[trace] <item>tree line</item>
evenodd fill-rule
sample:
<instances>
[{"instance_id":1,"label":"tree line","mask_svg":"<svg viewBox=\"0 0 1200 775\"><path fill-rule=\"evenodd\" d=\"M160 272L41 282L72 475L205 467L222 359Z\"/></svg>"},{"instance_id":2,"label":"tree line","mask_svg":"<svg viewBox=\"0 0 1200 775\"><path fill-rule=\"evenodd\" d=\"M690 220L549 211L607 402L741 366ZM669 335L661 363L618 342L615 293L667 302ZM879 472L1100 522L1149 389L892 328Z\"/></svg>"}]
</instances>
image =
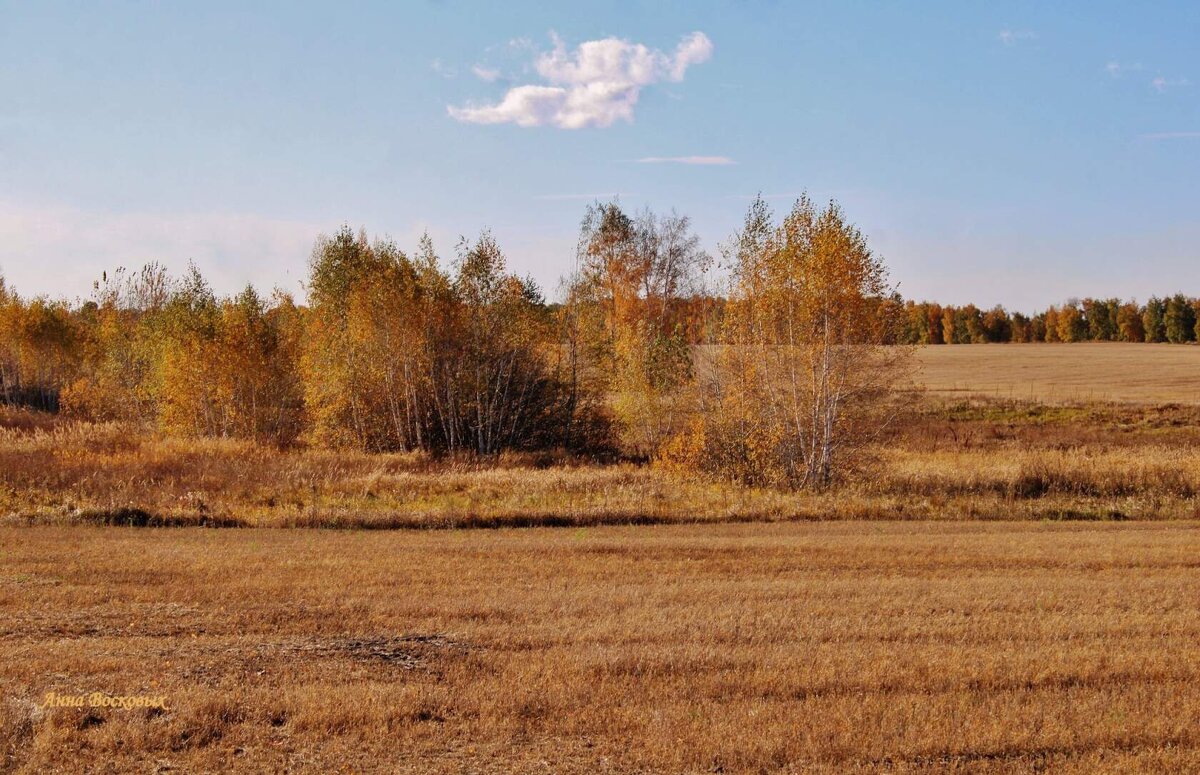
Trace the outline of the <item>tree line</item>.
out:
<instances>
[{"instance_id":1,"label":"tree line","mask_svg":"<svg viewBox=\"0 0 1200 775\"><path fill-rule=\"evenodd\" d=\"M218 297L194 265L178 279L153 262L134 274L120 269L97 282L91 299L76 305L40 298L26 300L0 285L0 401L96 420L134 423L178 435L252 438L287 446L298 441L329 446L351 445L371 450L495 453L505 449L594 445L606 431L584 401L571 399L556 352L554 315L533 283L506 272L503 254L489 234L461 244L452 269L443 269L427 238L412 257L387 240L371 241L345 227L332 237L319 237L311 259L307 305L280 291L266 298L250 286L235 296ZM572 438L558 436L567 412L573 415Z\"/></svg>"},{"instance_id":2,"label":"tree line","mask_svg":"<svg viewBox=\"0 0 1200 775\"><path fill-rule=\"evenodd\" d=\"M1068 342L1109 341L1183 344L1200 340L1200 299L1179 293L1163 297L1152 297L1143 304L1115 298L1072 300L1032 315L1009 312L999 305L985 311L971 304L957 307L928 302L917 302L892 299L890 303L903 306L898 341L917 345L1023 342Z\"/></svg>"},{"instance_id":3,"label":"tree line","mask_svg":"<svg viewBox=\"0 0 1200 775\"><path fill-rule=\"evenodd\" d=\"M159 264L103 274L86 301L20 296L0 279L0 401L97 421L125 423L177 436L248 438L267 443L486 456L508 451L560 449L582 454L632 456L739 481L782 486L825 486L862 459L869 442L887 426L912 345L994 341L1191 340L1196 337L1197 300L1176 296L1139 306L1114 300L1073 302L1033 316L903 301L889 282L884 264L834 202L822 207L802 196L781 220L758 198L741 228L723 247L724 286L717 292L704 282L712 263L686 215L627 212L613 201L587 207L574 259L555 303L548 303L535 282L509 272L503 251L489 232L459 243L446 262L426 236L412 253L347 227L315 241L302 304L285 292L217 295L194 265L175 278Z\"/></svg>"}]
</instances>

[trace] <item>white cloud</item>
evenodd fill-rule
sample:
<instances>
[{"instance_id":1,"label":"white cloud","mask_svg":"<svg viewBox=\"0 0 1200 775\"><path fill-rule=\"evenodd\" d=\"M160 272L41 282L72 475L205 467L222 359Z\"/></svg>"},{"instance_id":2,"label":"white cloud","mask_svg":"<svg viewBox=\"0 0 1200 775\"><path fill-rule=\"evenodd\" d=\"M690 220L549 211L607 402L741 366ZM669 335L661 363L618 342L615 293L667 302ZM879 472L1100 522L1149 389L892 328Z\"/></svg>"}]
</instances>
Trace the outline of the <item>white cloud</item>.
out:
<instances>
[{"instance_id":1,"label":"white cloud","mask_svg":"<svg viewBox=\"0 0 1200 775\"><path fill-rule=\"evenodd\" d=\"M1164 93L1169 89L1177 87L1188 86L1190 82L1185 78L1181 78L1169 79L1162 76L1157 76L1150 81L1151 86L1157 93Z\"/></svg>"},{"instance_id":2,"label":"white cloud","mask_svg":"<svg viewBox=\"0 0 1200 775\"><path fill-rule=\"evenodd\" d=\"M649 164L666 163L692 165L716 165L720 166L737 164L734 160L728 157L722 156L678 156L676 157L645 157L637 160L638 163Z\"/></svg>"},{"instance_id":3,"label":"white cloud","mask_svg":"<svg viewBox=\"0 0 1200 775\"><path fill-rule=\"evenodd\" d=\"M1011 46L1023 41L1033 40L1037 37L1035 32L1024 30L1014 30L1005 28L998 33L997 38L1000 42L1006 46Z\"/></svg>"},{"instance_id":4,"label":"white cloud","mask_svg":"<svg viewBox=\"0 0 1200 775\"><path fill-rule=\"evenodd\" d=\"M1139 71L1143 69L1142 63L1123 63L1116 61L1110 61L1105 65L1105 69L1111 77L1116 78L1127 72Z\"/></svg>"},{"instance_id":5,"label":"white cloud","mask_svg":"<svg viewBox=\"0 0 1200 775\"><path fill-rule=\"evenodd\" d=\"M1189 79L1181 77L1177 78L1169 78L1160 74L1150 79L1149 86L1158 93L1164 93L1173 88L1191 85ZM1129 72L1137 72L1146 69L1140 62L1124 63L1113 60L1108 62L1105 66L1106 71L1112 78L1118 78Z\"/></svg>"},{"instance_id":6,"label":"white cloud","mask_svg":"<svg viewBox=\"0 0 1200 775\"><path fill-rule=\"evenodd\" d=\"M430 69L444 78L455 78L457 75L457 71L454 67L447 65L439 58L435 58L430 63Z\"/></svg>"},{"instance_id":7,"label":"white cloud","mask_svg":"<svg viewBox=\"0 0 1200 775\"><path fill-rule=\"evenodd\" d=\"M1141 139L1153 141L1179 139L1200 139L1200 131L1178 131L1172 132L1147 133L1140 136Z\"/></svg>"},{"instance_id":8,"label":"white cloud","mask_svg":"<svg viewBox=\"0 0 1200 775\"><path fill-rule=\"evenodd\" d=\"M486 82L493 82L499 79L501 74L497 69L488 68L477 64L471 67L473 75Z\"/></svg>"},{"instance_id":9,"label":"white cloud","mask_svg":"<svg viewBox=\"0 0 1200 775\"><path fill-rule=\"evenodd\" d=\"M670 76L672 81L678 82L683 80L687 68L694 64L699 64L708 60L711 56L713 49L713 45L710 39L702 33L696 32L682 41L677 47Z\"/></svg>"},{"instance_id":10,"label":"white cloud","mask_svg":"<svg viewBox=\"0 0 1200 775\"><path fill-rule=\"evenodd\" d=\"M689 67L710 59L713 49L712 41L700 31L683 38L672 54L613 37L584 42L570 53L561 39L553 35L554 48L535 58L534 69L545 83L521 85L510 88L497 104L449 106L448 113L458 121L483 124L513 123L521 127L551 126L567 129L609 126L619 120L631 122L642 88L663 81L681 81Z\"/></svg>"}]
</instances>

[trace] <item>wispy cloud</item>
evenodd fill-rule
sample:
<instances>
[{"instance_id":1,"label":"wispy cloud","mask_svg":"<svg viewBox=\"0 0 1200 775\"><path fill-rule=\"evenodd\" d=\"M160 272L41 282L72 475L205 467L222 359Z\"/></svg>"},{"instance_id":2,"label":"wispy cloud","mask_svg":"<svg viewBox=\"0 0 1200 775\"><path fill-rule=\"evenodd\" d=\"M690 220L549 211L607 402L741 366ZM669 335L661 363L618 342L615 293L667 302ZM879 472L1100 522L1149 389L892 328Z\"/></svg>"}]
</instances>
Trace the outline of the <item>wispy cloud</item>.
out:
<instances>
[{"instance_id":1,"label":"wispy cloud","mask_svg":"<svg viewBox=\"0 0 1200 775\"><path fill-rule=\"evenodd\" d=\"M795 200L804 195L804 192L791 192L787 193L766 193L729 195L731 199L750 201L760 198L764 200L775 200L782 199Z\"/></svg>"},{"instance_id":2,"label":"wispy cloud","mask_svg":"<svg viewBox=\"0 0 1200 775\"><path fill-rule=\"evenodd\" d=\"M430 69L437 74L445 78L455 78L457 75L457 69L445 63L439 58L435 58L430 63Z\"/></svg>"},{"instance_id":3,"label":"wispy cloud","mask_svg":"<svg viewBox=\"0 0 1200 775\"><path fill-rule=\"evenodd\" d=\"M1158 141L1182 139L1200 139L1200 131L1176 131L1172 132L1168 132L1148 133L1140 135L1140 139L1150 141Z\"/></svg>"},{"instance_id":4,"label":"wispy cloud","mask_svg":"<svg viewBox=\"0 0 1200 775\"><path fill-rule=\"evenodd\" d=\"M536 200L541 201L565 201L598 200L602 201L611 200L620 197L627 197L633 195L627 192L611 192L609 193L579 194L555 194L539 195L532 197Z\"/></svg>"},{"instance_id":5,"label":"wispy cloud","mask_svg":"<svg viewBox=\"0 0 1200 775\"><path fill-rule=\"evenodd\" d=\"M1124 63L1117 61L1109 61L1105 66L1105 70L1112 78L1117 78L1128 72L1140 71L1144 69L1142 64L1137 62L1133 63Z\"/></svg>"},{"instance_id":6,"label":"wispy cloud","mask_svg":"<svg viewBox=\"0 0 1200 775\"><path fill-rule=\"evenodd\" d=\"M688 68L711 58L713 44L703 32L696 32L683 38L672 54L614 37L584 42L570 53L561 39L552 35L553 49L538 56L533 68L545 83L520 85L509 89L498 103L447 107L449 115L459 121L482 124L512 123L522 127L551 126L566 129L609 126L619 119L631 123L642 88L663 81L681 82Z\"/></svg>"},{"instance_id":7,"label":"wispy cloud","mask_svg":"<svg viewBox=\"0 0 1200 775\"><path fill-rule=\"evenodd\" d=\"M725 156L697 156L653 157L645 157L637 159L637 163L646 164L662 164L707 165L720 166L737 164L734 160Z\"/></svg>"},{"instance_id":8,"label":"wispy cloud","mask_svg":"<svg viewBox=\"0 0 1200 775\"><path fill-rule=\"evenodd\" d=\"M1154 78L1150 81L1151 87L1157 92L1161 94L1173 88L1187 86L1191 84L1187 78L1167 78L1161 75Z\"/></svg>"},{"instance_id":9,"label":"wispy cloud","mask_svg":"<svg viewBox=\"0 0 1200 775\"><path fill-rule=\"evenodd\" d=\"M478 78L486 82L493 82L499 79L501 75L499 70L485 67L477 64L471 68L473 74Z\"/></svg>"},{"instance_id":10,"label":"wispy cloud","mask_svg":"<svg viewBox=\"0 0 1200 775\"><path fill-rule=\"evenodd\" d=\"M1012 46L1018 43L1036 39L1037 36L1035 32L1027 30L1015 30L1006 28L999 31L997 38L1004 46Z\"/></svg>"},{"instance_id":11,"label":"wispy cloud","mask_svg":"<svg viewBox=\"0 0 1200 775\"><path fill-rule=\"evenodd\" d=\"M1164 93L1171 89L1190 85L1189 79L1185 77L1169 77L1159 74L1149 80L1149 86L1157 93ZM1139 72L1147 69L1141 62L1122 62L1115 60L1108 61L1104 68L1111 78L1119 78L1128 73Z\"/></svg>"}]
</instances>

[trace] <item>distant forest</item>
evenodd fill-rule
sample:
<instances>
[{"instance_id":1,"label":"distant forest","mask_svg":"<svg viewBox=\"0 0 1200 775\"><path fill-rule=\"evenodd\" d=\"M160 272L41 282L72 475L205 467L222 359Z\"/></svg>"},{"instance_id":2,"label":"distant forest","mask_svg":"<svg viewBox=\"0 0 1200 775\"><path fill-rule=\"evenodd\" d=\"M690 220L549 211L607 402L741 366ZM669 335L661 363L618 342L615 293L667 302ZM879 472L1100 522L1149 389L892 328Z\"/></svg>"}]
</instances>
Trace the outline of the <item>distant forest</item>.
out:
<instances>
[{"instance_id":1,"label":"distant forest","mask_svg":"<svg viewBox=\"0 0 1200 775\"><path fill-rule=\"evenodd\" d=\"M928 302L892 300L892 305L904 307L899 319L898 341L909 344L960 344L1022 342L1136 342L1182 344L1200 340L1200 299L1177 294L1161 298L1153 296L1143 305L1114 298L1073 300L1032 315L1006 311L1001 305L984 311L971 304L957 307Z\"/></svg>"},{"instance_id":2,"label":"distant forest","mask_svg":"<svg viewBox=\"0 0 1200 775\"><path fill-rule=\"evenodd\" d=\"M294 408L302 403L302 373L331 382L355 352L343 339L372 340L376 368L405 347L429 348L431 336L452 337L438 347L490 359L485 346L513 345L529 361L535 344L553 353L555 380L542 380L539 390L563 379L560 347L596 346L578 341L581 322L598 315L608 359L618 347L617 319L630 326L652 382L664 371L688 372L691 360L680 348L729 342L728 298L706 291L698 277L708 263L685 217L658 217L646 212L630 228L628 256L605 255L604 230L592 224L580 274L571 280L569 301L548 303L533 282L507 273L499 247L486 232L475 244L461 243L454 274L443 271L427 240L411 260L389 242L371 243L347 229L317 242L305 305L279 291L266 298L251 287L232 297L217 297L195 267L176 279L155 262L133 273L120 268L96 281L92 298L78 302L20 295L0 277L0 403L58 411L61 407L98 420L157 415L167 424L217 433L227 430L228 413L211 408L239 393L273 408L254 408L254 436L270 425L270 436L295 436ZM1139 303L1116 298L1071 300L1034 314L909 300L893 293L874 299L887 344L916 345L1061 342L1196 343L1200 338L1200 299L1179 293ZM411 378L408 352L391 369L386 381ZM163 396L173 393L205 396L184 409ZM466 442L450 424L438 430L455 445ZM234 381L219 395L208 395L223 376ZM309 414L323 397L309 386ZM486 311L486 331L470 315ZM341 427L356 427L359 419L342 417ZM368 371L341 379L364 382ZM445 401L458 400L447 387Z\"/></svg>"}]
</instances>

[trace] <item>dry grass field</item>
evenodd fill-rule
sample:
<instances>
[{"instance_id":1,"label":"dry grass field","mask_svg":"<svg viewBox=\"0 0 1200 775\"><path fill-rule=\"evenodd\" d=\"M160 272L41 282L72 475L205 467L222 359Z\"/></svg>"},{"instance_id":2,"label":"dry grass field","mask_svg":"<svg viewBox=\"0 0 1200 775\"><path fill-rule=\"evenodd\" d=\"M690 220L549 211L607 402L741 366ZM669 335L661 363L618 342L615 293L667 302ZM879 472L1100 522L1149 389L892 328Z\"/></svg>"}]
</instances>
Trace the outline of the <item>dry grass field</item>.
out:
<instances>
[{"instance_id":1,"label":"dry grass field","mask_svg":"<svg viewBox=\"0 0 1200 775\"><path fill-rule=\"evenodd\" d=\"M1184 377L1200 348L1041 346L931 347L923 353L930 390L875 449L870 469L828 493L785 493L682 477L655 465L593 462L554 455L513 455L487 461L271 447L229 440L186 440L0 407L0 772L1078 772L1200 772L1200 410ZM166 708L43 707L48 696L163 697ZM1083 401L1069 394L1067 376L1094 383L1112 370L1113 401ZM1034 402L986 381L988 373L1033 385ZM1058 352L1099 354L1075 372ZM1160 357L1174 364L1153 384L1147 378ZM970 397L955 390L956 379L974 384Z\"/></svg>"},{"instance_id":2,"label":"dry grass field","mask_svg":"<svg viewBox=\"0 0 1200 775\"><path fill-rule=\"evenodd\" d=\"M152 530L36 527L0 529L0 770L23 772L229 771L348 772L922 772L1179 772L1200 770L1200 529L1195 523L845 523L472 531ZM164 696L167 709L38 708L47 693Z\"/></svg>"},{"instance_id":3,"label":"dry grass field","mask_svg":"<svg viewBox=\"0 0 1200 775\"><path fill-rule=\"evenodd\" d=\"M1200 347L1181 345L1114 343L1075 343L933 346L920 349L917 356L922 369L917 381L931 394L947 396L986 396L1035 402L1120 402L1200 404Z\"/></svg>"},{"instance_id":4,"label":"dry grass field","mask_svg":"<svg viewBox=\"0 0 1200 775\"><path fill-rule=\"evenodd\" d=\"M433 460L421 455L380 455L328 450L281 450L233 440L184 440L136 433L120 426L56 422L43 416L0 414L0 524L202 525L264 527L418 528L632 524L843 519L1200 519L1200 407L1123 405L1050 406L977 400L948 403L925 402L882 443L873 468L850 484L825 493L788 493L677 476L658 467L628 463L605 465L551 456L507 456L497 461Z\"/></svg>"}]
</instances>

